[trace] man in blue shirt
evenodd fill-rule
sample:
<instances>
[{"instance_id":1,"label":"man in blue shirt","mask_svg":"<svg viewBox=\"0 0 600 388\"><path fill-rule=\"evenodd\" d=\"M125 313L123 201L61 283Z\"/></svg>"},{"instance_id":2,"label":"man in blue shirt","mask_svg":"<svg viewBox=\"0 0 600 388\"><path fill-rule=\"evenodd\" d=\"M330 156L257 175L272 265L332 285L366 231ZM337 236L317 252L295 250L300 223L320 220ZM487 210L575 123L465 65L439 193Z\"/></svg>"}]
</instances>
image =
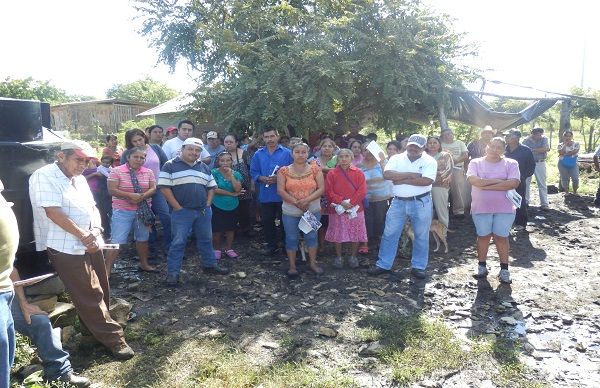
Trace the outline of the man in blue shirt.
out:
<instances>
[{"instance_id":1,"label":"man in blue shirt","mask_svg":"<svg viewBox=\"0 0 600 388\"><path fill-rule=\"evenodd\" d=\"M193 232L195 236L198 250L202 259L203 272L214 274L226 274L230 271L217 264L212 244L212 230L211 223L212 213L211 206L217 184L212 176L209 168L203 162L198 161L204 145L199 138L187 138L183 143L181 154L163 165L159 176L158 185L165 198L173 210L171 216L172 241L167 257L167 266L168 272L165 284L170 287L177 286L188 236Z\"/></svg>"},{"instance_id":2,"label":"man in blue shirt","mask_svg":"<svg viewBox=\"0 0 600 388\"><path fill-rule=\"evenodd\" d=\"M278 215L281 220L281 211L282 199L277 193L277 184L276 173L279 168L290 165L292 161L291 153L289 149L282 147L279 143L279 135L277 130L272 125L265 128L262 136L266 146L258 150L254 155L251 161L250 168L250 173L252 178L259 187L259 201L261 205L262 215L263 230L267 244L267 248L262 253L268 255L275 254L279 250L277 236L277 230L274 222ZM285 233L282 225L283 235Z\"/></svg>"}]
</instances>

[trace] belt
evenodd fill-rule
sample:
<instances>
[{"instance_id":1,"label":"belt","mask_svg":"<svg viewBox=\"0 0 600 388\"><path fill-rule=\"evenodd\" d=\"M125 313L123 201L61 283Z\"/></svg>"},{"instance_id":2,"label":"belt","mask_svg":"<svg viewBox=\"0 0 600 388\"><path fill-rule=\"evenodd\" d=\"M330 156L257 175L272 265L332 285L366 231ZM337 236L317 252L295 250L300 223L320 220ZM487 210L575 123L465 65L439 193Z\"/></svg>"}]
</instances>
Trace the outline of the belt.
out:
<instances>
[{"instance_id":1,"label":"belt","mask_svg":"<svg viewBox=\"0 0 600 388\"><path fill-rule=\"evenodd\" d=\"M430 194L430 191L416 196L406 197L404 197L394 196L395 199L402 200L407 200L405 201L414 200L418 200Z\"/></svg>"}]
</instances>

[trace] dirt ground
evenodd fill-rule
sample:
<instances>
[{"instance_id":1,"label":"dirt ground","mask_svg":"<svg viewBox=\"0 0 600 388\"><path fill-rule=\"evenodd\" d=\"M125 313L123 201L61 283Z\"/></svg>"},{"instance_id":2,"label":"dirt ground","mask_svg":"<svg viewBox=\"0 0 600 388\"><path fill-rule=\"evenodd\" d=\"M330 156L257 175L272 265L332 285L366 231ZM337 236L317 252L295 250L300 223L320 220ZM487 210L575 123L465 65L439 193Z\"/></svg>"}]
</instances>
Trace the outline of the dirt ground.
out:
<instances>
[{"instance_id":1,"label":"dirt ground","mask_svg":"<svg viewBox=\"0 0 600 388\"><path fill-rule=\"evenodd\" d=\"M164 288L165 263L160 264L161 274L138 273L135 257L122 257L111 279L113 295L133 303L133 317L126 332L150 328L156 333L176 333L180 341L171 344L173 352L189 338L203 336L224 336L257 363L266 365L280 361L300 361L326 368L344 366L343 370L360 386L395 386L389 368L376 358L363 356L365 344L354 336L360 318L373 313L408 314L419 312L442 320L461 338L473 339L482 336L496 336L518 341L522 350L519 358L536 378L549 386L600 387L600 300L598 248L600 244L600 222L592 198L550 194L551 210L543 212L536 207L530 208L530 224L525 231L514 232L511 237L511 263L512 285L500 285L496 278L499 266L493 246L488 261L491 271L487 279L477 281L471 275L476 265L474 246L475 236L471 220L452 221L449 236L450 251L446 254L431 253L427 280L414 280L409 273L409 259L399 256L392 274L377 278L367 277L366 268L375 261L376 252L361 257L361 268L357 270L337 270L332 267L333 251L329 246L320 260L326 271L318 277L309 272L306 265L301 265L301 279L290 281L285 274L287 266L283 256L267 258L261 256L256 252L263 244L260 238L237 237L236 248L244 256L236 260L221 260L232 269L229 276L203 275L195 251L190 245L184 262L183 283L178 289ZM107 357L98 357L104 350L97 348L84 352L72 351L76 368L103 386L160 386L151 379L135 373L145 362L158 369L169 360L169 354L152 355L152 346L138 337L130 337L130 344L139 353L119 382L103 380L103 364L119 365ZM466 370L430 378L420 384L426 386L495 386L483 370ZM332 328L338 335L334 338L316 334L320 328Z\"/></svg>"}]
</instances>

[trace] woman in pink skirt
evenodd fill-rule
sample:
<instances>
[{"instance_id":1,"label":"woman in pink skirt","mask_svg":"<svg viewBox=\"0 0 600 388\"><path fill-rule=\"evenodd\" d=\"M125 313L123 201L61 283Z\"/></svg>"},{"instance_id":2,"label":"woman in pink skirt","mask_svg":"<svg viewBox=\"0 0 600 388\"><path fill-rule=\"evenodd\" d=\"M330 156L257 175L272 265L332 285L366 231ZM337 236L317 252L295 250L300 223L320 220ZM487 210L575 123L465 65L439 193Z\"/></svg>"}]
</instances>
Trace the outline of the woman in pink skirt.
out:
<instances>
[{"instance_id":1,"label":"woman in pink skirt","mask_svg":"<svg viewBox=\"0 0 600 388\"><path fill-rule=\"evenodd\" d=\"M335 209L329 216L329 225L324 239L335 244L336 256L334 263L335 268L343 268L342 243L351 242L351 254L347 264L352 268L358 268L359 264L356 255L359 243L368 241L365 224L363 201L367 193L366 181L363 172L352 164L354 153L348 149L341 149L337 156L337 166L329 171L326 178L326 195L329 202Z\"/></svg>"}]
</instances>

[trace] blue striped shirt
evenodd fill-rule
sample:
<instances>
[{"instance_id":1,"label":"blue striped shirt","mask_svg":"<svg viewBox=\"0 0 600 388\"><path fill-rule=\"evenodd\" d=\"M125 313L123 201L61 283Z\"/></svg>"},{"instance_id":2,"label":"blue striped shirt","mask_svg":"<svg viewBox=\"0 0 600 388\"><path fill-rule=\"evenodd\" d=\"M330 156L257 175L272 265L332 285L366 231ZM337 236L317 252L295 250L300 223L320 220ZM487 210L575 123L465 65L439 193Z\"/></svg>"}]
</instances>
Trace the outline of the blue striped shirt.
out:
<instances>
[{"instance_id":1,"label":"blue striped shirt","mask_svg":"<svg viewBox=\"0 0 600 388\"><path fill-rule=\"evenodd\" d=\"M166 162L163 166L159 175L158 188L170 188L175 198L182 207L192 209L201 209L206 207L207 203L207 190L214 189L217 185L207 165L202 162L198 162L192 166L183 161L179 156Z\"/></svg>"}]
</instances>

